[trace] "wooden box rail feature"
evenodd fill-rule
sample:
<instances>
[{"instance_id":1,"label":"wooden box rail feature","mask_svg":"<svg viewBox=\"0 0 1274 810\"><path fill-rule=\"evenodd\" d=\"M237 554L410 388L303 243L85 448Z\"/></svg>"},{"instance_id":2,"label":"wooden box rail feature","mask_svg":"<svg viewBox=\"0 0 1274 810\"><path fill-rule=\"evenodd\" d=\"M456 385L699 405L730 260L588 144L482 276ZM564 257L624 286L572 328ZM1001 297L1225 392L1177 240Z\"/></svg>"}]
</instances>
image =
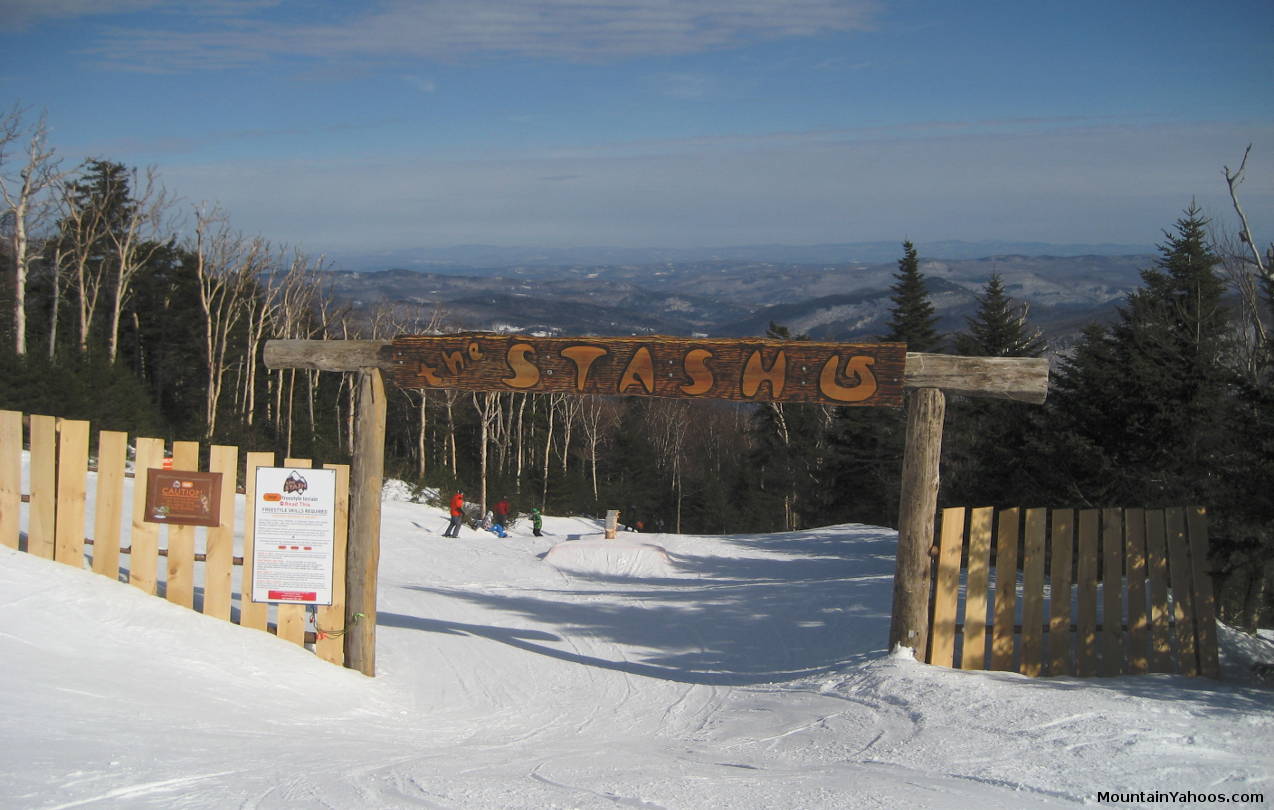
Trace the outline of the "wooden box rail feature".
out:
<instances>
[{"instance_id":1,"label":"wooden box rail feature","mask_svg":"<svg viewBox=\"0 0 1274 810\"><path fill-rule=\"evenodd\" d=\"M26 500L29 508L26 552L130 584L153 596L162 591L168 601L245 627L273 631L281 638L301 646L307 642L305 604L279 604L274 610L275 622L270 621L271 605L250 601L253 543L252 509L244 508L243 556L235 557L236 485L240 465L238 448L229 445L208 447L208 472L222 473L217 525L208 528L151 523L144 520L149 468L161 468L166 449L164 439L136 438L133 467L136 471L130 499L125 485L129 438L124 432L98 431L96 475L89 477L90 423L39 415L29 416L29 495L22 493L23 414L0 410L0 545L21 550L20 505ZM334 632L315 638L314 651L322 660L343 664L344 589L349 497L349 466L325 465L337 472L335 560L333 605L317 607L317 627ZM247 452L243 463L246 505L253 504L256 468L276 466L274 453ZM175 441L171 446L174 470L200 470L201 447L197 442ZM284 459L283 466L310 467L309 459ZM86 514L90 494L94 505L93 515ZM204 551L196 551L202 536ZM86 532L91 517L92 537Z\"/></svg>"},{"instance_id":2,"label":"wooden box rail feature","mask_svg":"<svg viewBox=\"0 0 1274 810\"><path fill-rule=\"evenodd\" d=\"M820 344L752 339L736 341L698 341L671 337L543 339L472 332L476 338L500 341L501 347L545 345L549 352L520 350L507 359L525 365L520 376L510 363L488 374L502 391L578 391L580 365L590 364L584 393L611 393L644 394L647 380L659 396L706 396L710 393L687 393L683 387L697 392L712 371L712 391L727 392L737 382L739 399L768 398L771 384L762 377L776 378L777 347L830 347L843 360L836 370L836 385L863 394L862 381L848 365L860 345L897 346L902 344ZM430 353L428 341L453 341L446 351L462 353L451 364L467 363L466 335L402 336L393 340L272 340L265 342L264 361L269 368L295 368L347 372L378 368L402 387L433 387L425 373L443 382L452 371L446 359ZM998 398L1038 404L1044 402L1048 387L1048 360L1043 358L986 358L910 352L903 350L900 384L904 390L930 388L965 396ZM527 365L540 370L540 384L547 384L549 366L539 360L574 345L602 348L613 341L620 349L608 357L618 367L611 391L600 390L600 358L589 362L587 348L553 361L556 388L516 387L502 382L511 378L525 384L534 374ZM827 368L831 354L820 354L805 363L803 392L815 391ZM740 376L753 354L743 354L748 346L764 351L752 362L759 372L757 389L747 396ZM713 343L736 344L733 353L744 365L730 373L720 358L694 352L712 352ZM868 367L880 386L893 377L882 357ZM809 400L834 404L855 404L833 397L823 399L821 392ZM785 358L784 367L790 377L798 367L794 354ZM636 347L648 347L650 376L646 379L645 357L637 357ZM877 399L856 404L883 404L893 400L878 392ZM651 348L666 342L668 350ZM784 391L797 391L784 382ZM421 369L422 362L434 371Z\"/></svg>"},{"instance_id":3,"label":"wooden box rail feature","mask_svg":"<svg viewBox=\"0 0 1274 810\"><path fill-rule=\"evenodd\" d=\"M1158 509L1003 509L954 507L942 510L927 662L948 667L1017 671L1027 675L1117 676L1154 672L1219 677L1215 605L1207 565L1207 512L1201 507Z\"/></svg>"}]
</instances>

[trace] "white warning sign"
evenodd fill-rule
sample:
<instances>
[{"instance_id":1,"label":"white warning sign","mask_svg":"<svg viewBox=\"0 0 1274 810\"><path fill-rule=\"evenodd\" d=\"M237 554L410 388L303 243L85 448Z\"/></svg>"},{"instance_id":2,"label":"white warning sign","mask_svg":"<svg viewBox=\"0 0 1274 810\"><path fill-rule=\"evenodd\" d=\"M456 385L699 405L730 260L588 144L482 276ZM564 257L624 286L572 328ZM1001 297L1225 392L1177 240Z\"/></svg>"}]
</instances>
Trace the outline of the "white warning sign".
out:
<instances>
[{"instance_id":1,"label":"white warning sign","mask_svg":"<svg viewBox=\"0 0 1274 810\"><path fill-rule=\"evenodd\" d=\"M335 541L336 471L326 469L261 467L256 470L255 504L253 508L254 538L252 602L331 605L332 601Z\"/></svg>"}]
</instances>

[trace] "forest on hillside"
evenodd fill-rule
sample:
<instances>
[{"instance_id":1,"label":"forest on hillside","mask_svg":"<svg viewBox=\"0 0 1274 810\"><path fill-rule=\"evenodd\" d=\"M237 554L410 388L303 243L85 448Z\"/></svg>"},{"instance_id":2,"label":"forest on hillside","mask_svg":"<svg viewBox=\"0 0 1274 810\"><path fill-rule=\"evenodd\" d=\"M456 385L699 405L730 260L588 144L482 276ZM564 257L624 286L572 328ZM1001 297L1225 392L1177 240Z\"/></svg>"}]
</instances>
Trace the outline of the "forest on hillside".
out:
<instances>
[{"instance_id":1,"label":"forest on hillside","mask_svg":"<svg viewBox=\"0 0 1274 810\"><path fill-rule=\"evenodd\" d=\"M354 375L264 367L262 348L271 339L380 339L438 332L447 313L391 303L356 319L326 292L323 259L234 230L224 210L177 202L154 167L140 170L100 157L67 167L48 141L45 121L16 106L0 122L0 408L93 421L95 428L228 445L330 462L348 461L353 443ZM1243 214L1238 191L1246 161L1226 171L1237 223L1210 223L1192 203L1167 224L1157 255L1112 324L1091 324L1076 345L1057 355L1030 323L1028 308L991 276L965 329L940 335L914 246L902 243L885 340L907 342L909 350L979 356L1054 356L1051 390L1044 406L951 397L944 437L940 505L1082 507L1204 505L1210 510L1213 569L1224 619L1245 628L1274 622L1274 358L1269 332L1274 321L1274 245L1262 251ZM456 489L511 499L515 509L598 515L611 508L652 530L733 534L790 530L844 522L896 526L905 409L422 390L390 391L386 473L443 496ZM802 340L782 324L770 323L766 337Z\"/></svg>"}]
</instances>

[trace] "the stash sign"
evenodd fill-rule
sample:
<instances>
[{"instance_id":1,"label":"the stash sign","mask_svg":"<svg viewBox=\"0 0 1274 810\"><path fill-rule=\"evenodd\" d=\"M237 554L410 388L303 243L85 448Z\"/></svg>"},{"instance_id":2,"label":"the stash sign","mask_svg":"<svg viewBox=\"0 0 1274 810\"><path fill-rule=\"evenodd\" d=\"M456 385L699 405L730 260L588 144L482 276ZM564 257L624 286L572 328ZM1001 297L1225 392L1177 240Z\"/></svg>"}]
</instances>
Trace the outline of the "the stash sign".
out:
<instances>
[{"instance_id":1,"label":"the stash sign","mask_svg":"<svg viewBox=\"0 0 1274 810\"><path fill-rule=\"evenodd\" d=\"M749 339L698 339L665 337L599 338L552 338L476 333L439 336L400 336L387 348L388 376L400 388L519 392L724 399L738 401L784 401L863 406L901 406L907 346L900 343L838 343Z\"/></svg>"}]
</instances>

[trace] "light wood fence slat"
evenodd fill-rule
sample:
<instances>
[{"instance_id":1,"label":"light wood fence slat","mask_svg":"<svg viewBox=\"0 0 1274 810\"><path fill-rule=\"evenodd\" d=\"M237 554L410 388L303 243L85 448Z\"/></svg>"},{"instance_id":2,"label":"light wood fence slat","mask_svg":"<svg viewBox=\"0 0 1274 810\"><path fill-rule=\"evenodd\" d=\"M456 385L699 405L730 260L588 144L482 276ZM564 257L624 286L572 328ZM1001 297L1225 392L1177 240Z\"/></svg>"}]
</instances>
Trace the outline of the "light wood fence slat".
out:
<instances>
[{"instance_id":1,"label":"light wood fence slat","mask_svg":"<svg viewBox=\"0 0 1274 810\"><path fill-rule=\"evenodd\" d=\"M1121 675L1123 671L1124 646L1121 631L1123 620L1123 540L1122 509L1108 508L1101 511L1102 525L1101 538L1103 559L1101 581L1102 595L1101 674L1108 677Z\"/></svg>"},{"instance_id":2,"label":"light wood fence slat","mask_svg":"<svg viewBox=\"0 0 1274 810\"><path fill-rule=\"evenodd\" d=\"M22 471L23 425L21 411L0 410L0 546L16 549L20 547L20 507L22 500Z\"/></svg>"},{"instance_id":3,"label":"light wood fence slat","mask_svg":"<svg viewBox=\"0 0 1274 810\"><path fill-rule=\"evenodd\" d=\"M220 502L217 508L220 525L206 529L204 584L202 613L229 622L232 611L236 476L238 456L238 448L233 446L215 445L210 448L209 471L222 474Z\"/></svg>"},{"instance_id":4,"label":"light wood fence slat","mask_svg":"<svg viewBox=\"0 0 1274 810\"><path fill-rule=\"evenodd\" d=\"M1073 635L1071 631L1072 611L1072 568L1074 541L1074 511L1069 509L1053 510L1050 553L1049 653L1050 657L1049 674L1053 676L1074 674Z\"/></svg>"},{"instance_id":5,"label":"light wood fence slat","mask_svg":"<svg viewBox=\"0 0 1274 810\"><path fill-rule=\"evenodd\" d=\"M1215 603L1208 563L1208 538L1205 508L1193 507L1187 510L1187 527L1193 565L1193 587L1198 635L1200 674L1217 679L1220 675Z\"/></svg>"},{"instance_id":6,"label":"light wood fence slat","mask_svg":"<svg viewBox=\"0 0 1274 810\"><path fill-rule=\"evenodd\" d=\"M1094 677L1097 673L1097 591L1099 536L1099 510L1087 509L1079 512L1078 553L1076 572L1076 595L1077 637L1076 674L1081 677Z\"/></svg>"},{"instance_id":7,"label":"light wood fence slat","mask_svg":"<svg viewBox=\"0 0 1274 810\"><path fill-rule=\"evenodd\" d=\"M961 660L961 669L983 669L985 665L987 631L989 570L994 511L992 507L973 508L970 516L968 560Z\"/></svg>"},{"instance_id":8,"label":"light wood fence slat","mask_svg":"<svg viewBox=\"0 0 1274 810\"><path fill-rule=\"evenodd\" d=\"M1014 628L1016 616L1018 543L1019 537L1019 509L1013 508L1002 510L999 515L996 548L996 591L994 605L991 670L1012 671L1014 661Z\"/></svg>"},{"instance_id":9,"label":"light wood fence slat","mask_svg":"<svg viewBox=\"0 0 1274 810\"><path fill-rule=\"evenodd\" d=\"M277 604L276 632L279 638L298 645L304 645L307 620L307 606L302 604ZM296 468L309 468L313 465L311 459L284 458L283 467Z\"/></svg>"},{"instance_id":10,"label":"light wood fence slat","mask_svg":"<svg viewBox=\"0 0 1274 810\"><path fill-rule=\"evenodd\" d=\"M316 635L315 652L320 658L338 665L344 665L344 630L346 599L345 588L349 517L349 489L350 469L349 465L326 464L324 468L336 471L336 495L335 516L336 521L332 605L318 607L316 619Z\"/></svg>"},{"instance_id":11,"label":"light wood fence slat","mask_svg":"<svg viewBox=\"0 0 1274 810\"><path fill-rule=\"evenodd\" d=\"M256 499L256 468L274 466L275 455L271 452L248 452L245 457L245 513L243 559L241 578L240 625L265 631L268 626L269 603L253 601L252 575L254 568L254 519Z\"/></svg>"},{"instance_id":12,"label":"light wood fence slat","mask_svg":"<svg viewBox=\"0 0 1274 810\"><path fill-rule=\"evenodd\" d=\"M1022 633L1020 673L1036 678L1042 674L1042 660L1044 609L1045 540L1047 516L1047 509L1031 508L1026 511L1023 569L1023 588Z\"/></svg>"},{"instance_id":13,"label":"light wood fence slat","mask_svg":"<svg viewBox=\"0 0 1274 810\"><path fill-rule=\"evenodd\" d=\"M120 573L121 517L125 508L124 493L125 471L127 460L127 433L103 430L98 432L98 442L95 513L93 539L92 566L96 573L117 580Z\"/></svg>"},{"instance_id":14,"label":"light wood fence slat","mask_svg":"<svg viewBox=\"0 0 1274 810\"><path fill-rule=\"evenodd\" d=\"M86 511L89 422L77 420L60 420L58 424L58 483L55 525L55 560L76 568L83 568L85 563Z\"/></svg>"},{"instance_id":15,"label":"light wood fence slat","mask_svg":"<svg viewBox=\"0 0 1274 810\"><path fill-rule=\"evenodd\" d=\"M1150 637L1147 604L1147 572L1145 514L1143 509L1127 509L1125 513L1124 531L1126 567L1128 627L1127 642L1127 669L1130 674L1145 674L1149 669Z\"/></svg>"},{"instance_id":16,"label":"light wood fence slat","mask_svg":"<svg viewBox=\"0 0 1274 810\"><path fill-rule=\"evenodd\" d=\"M57 472L56 468L57 450L57 421L55 417L43 415L30 415L30 456L29 479L30 495L27 551L35 556L51 560L55 557Z\"/></svg>"},{"instance_id":17,"label":"light wood fence slat","mask_svg":"<svg viewBox=\"0 0 1274 810\"><path fill-rule=\"evenodd\" d=\"M1173 649L1168 598L1168 562L1165 517L1164 510L1156 509L1145 512L1146 527L1147 563L1150 605L1151 654L1150 668L1153 673L1173 673Z\"/></svg>"},{"instance_id":18,"label":"light wood fence slat","mask_svg":"<svg viewBox=\"0 0 1274 810\"><path fill-rule=\"evenodd\" d=\"M930 635L930 663L949 667L953 664L960 564L964 537L965 509L961 507L943 509L937 574L935 578L935 593L933 603L932 631Z\"/></svg>"},{"instance_id":19,"label":"light wood fence slat","mask_svg":"<svg viewBox=\"0 0 1274 810\"><path fill-rule=\"evenodd\" d=\"M194 573L196 529L191 525L168 525L166 597L169 601L187 608L194 608ZM173 443L172 472L188 471L199 471L199 442L177 441Z\"/></svg>"},{"instance_id":20,"label":"light wood fence slat","mask_svg":"<svg viewBox=\"0 0 1274 810\"><path fill-rule=\"evenodd\" d=\"M1180 508L1165 509L1165 520L1167 532L1169 567L1169 579L1172 590L1172 617L1175 624L1178 663L1181 674L1195 677L1198 673L1198 668L1194 606L1191 594L1192 575L1189 557L1189 546L1186 531L1184 510Z\"/></svg>"},{"instance_id":21,"label":"light wood fence slat","mask_svg":"<svg viewBox=\"0 0 1274 810\"><path fill-rule=\"evenodd\" d=\"M158 580L159 525L145 521L145 506L150 468L162 468L164 456L164 440L156 438L138 438L136 442L134 466L134 492L130 538L129 583L147 593L153 595L157 593Z\"/></svg>"}]
</instances>

